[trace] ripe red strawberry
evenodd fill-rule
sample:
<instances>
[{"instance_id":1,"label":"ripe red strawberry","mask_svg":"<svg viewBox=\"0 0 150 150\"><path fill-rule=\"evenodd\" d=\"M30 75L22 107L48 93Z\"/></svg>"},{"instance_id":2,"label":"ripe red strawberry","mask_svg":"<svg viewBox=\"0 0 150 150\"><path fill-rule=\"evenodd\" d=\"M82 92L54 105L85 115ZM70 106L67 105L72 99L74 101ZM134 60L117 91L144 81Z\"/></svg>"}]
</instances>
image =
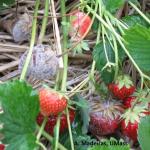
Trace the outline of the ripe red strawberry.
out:
<instances>
[{"instance_id":1,"label":"ripe red strawberry","mask_svg":"<svg viewBox=\"0 0 150 150\"><path fill-rule=\"evenodd\" d=\"M58 93L59 92L54 91L44 88L45 89L41 89L39 92L40 105L41 113L45 116L56 115L61 112L65 109L67 105L67 101L65 97Z\"/></svg>"},{"instance_id":2,"label":"ripe red strawberry","mask_svg":"<svg viewBox=\"0 0 150 150\"><path fill-rule=\"evenodd\" d=\"M126 98L123 103L124 104L124 108L127 109L127 108L131 108L132 104L132 103L135 99L135 97L133 96Z\"/></svg>"},{"instance_id":3,"label":"ripe red strawberry","mask_svg":"<svg viewBox=\"0 0 150 150\"><path fill-rule=\"evenodd\" d=\"M133 123L129 122L126 127L125 121L124 119L121 123L121 126L123 135L127 136L128 137L134 141L132 142L136 142L137 140L137 136L138 122L136 121Z\"/></svg>"},{"instance_id":4,"label":"ripe red strawberry","mask_svg":"<svg viewBox=\"0 0 150 150\"><path fill-rule=\"evenodd\" d=\"M130 76L123 75L125 76L119 76L115 82L116 83L112 83L108 85L108 89L110 90L114 97L118 99L123 100L133 94L135 90L135 88L132 82L129 77Z\"/></svg>"},{"instance_id":5,"label":"ripe red strawberry","mask_svg":"<svg viewBox=\"0 0 150 150\"><path fill-rule=\"evenodd\" d=\"M4 144L0 144L0 150L4 150L5 149L5 145Z\"/></svg>"},{"instance_id":6,"label":"ripe red strawberry","mask_svg":"<svg viewBox=\"0 0 150 150\"><path fill-rule=\"evenodd\" d=\"M74 10L76 11L71 12L70 21L70 25L71 23L70 28L69 34L73 39L77 39L77 40L81 38L83 36L84 36L85 33L88 34L86 33L91 24L91 20L92 21L90 17L86 14L85 13L78 10Z\"/></svg>"},{"instance_id":7,"label":"ripe red strawberry","mask_svg":"<svg viewBox=\"0 0 150 150\"><path fill-rule=\"evenodd\" d=\"M111 134L115 132L118 127L118 126L120 122L120 117L123 111L123 108L120 102L112 100L113 101L107 101L101 102L97 101L94 102L92 101L90 116L90 120L89 127L90 132L94 135L98 135L99 136Z\"/></svg>"},{"instance_id":8,"label":"ripe red strawberry","mask_svg":"<svg viewBox=\"0 0 150 150\"><path fill-rule=\"evenodd\" d=\"M50 116L49 115L48 120L45 126L45 131L50 134L53 135L54 128L56 124L57 120L57 116L56 115L54 116ZM60 123L60 133L63 133L68 127L66 114L63 113L61 116ZM75 112L74 110L70 110L69 112L70 120L71 124L74 120L75 116ZM40 113L37 118L37 122L40 126L41 125L44 119L44 116Z\"/></svg>"},{"instance_id":9,"label":"ripe red strawberry","mask_svg":"<svg viewBox=\"0 0 150 150\"><path fill-rule=\"evenodd\" d=\"M150 114L147 110L147 106L141 106L139 102L138 104L133 107L132 110L130 107L122 116L122 118L125 120L122 120L121 124L121 128L123 135L128 137L129 138L134 142L138 141L137 140L137 133L138 125L140 121L140 118L146 115L150 115Z\"/></svg>"}]
</instances>

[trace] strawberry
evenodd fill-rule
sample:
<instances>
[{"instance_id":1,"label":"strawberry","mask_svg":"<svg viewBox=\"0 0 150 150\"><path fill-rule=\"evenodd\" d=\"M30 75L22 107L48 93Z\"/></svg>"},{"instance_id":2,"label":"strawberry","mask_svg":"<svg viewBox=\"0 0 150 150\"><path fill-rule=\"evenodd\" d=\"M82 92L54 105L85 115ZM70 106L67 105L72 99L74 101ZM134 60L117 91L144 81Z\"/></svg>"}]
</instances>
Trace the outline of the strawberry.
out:
<instances>
[{"instance_id":1,"label":"strawberry","mask_svg":"<svg viewBox=\"0 0 150 150\"><path fill-rule=\"evenodd\" d=\"M150 115L150 112L147 111L147 106L143 106L139 103L138 103L132 108L127 109L127 110L122 116L122 118L125 120L122 120L121 125L122 134L127 137L131 139L134 142L138 141L137 140L137 135L138 125L140 122L141 117L145 116L146 115Z\"/></svg>"},{"instance_id":2,"label":"strawberry","mask_svg":"<svg viewBox=\"0 0 150 150\"><path fill-rule=\"evenodd\" d=\"M99 136L111 134L115 132L119 125L120 121L120 117L124 109L123 108L120 102L112 100L113 101L95 102L92 101L90 116L89 128L90 132L94 135L98 135Z\"/></svg>"},{"instance_id":3,"label":"strawberry","mask_svg":"<svg viewBox=\"0 0 150 150\"><path fill-rule=\"evenodd\" d=\"M108 88L114 97L118 99L123 100L133 94L135 90L135 87L129 77L130 76L125 75L123 76L119 76L115 82L116 83L112 83L108 85Z\"/></svg>"},{"instance_id":4,"label":"strawberry","mask_svg":"<svg viewBox=\"0 0 150 150\"><path fill-rule=\"evenodd\" d=\"M5 149L5 145L4 144L0 144L0 150L4 150Z\"/></svg>"},{"instance_id":5,"label":"strawberry","mask_svg":"<svg viewBox=\"0 0 150 150\"><path fill-rule=\"evenodd\" d=\"M138 122L137 121L133 122L134 123L128 122L127 126L125 123L125 121L124 119L121 123L121 126L123 135L127 136L128 137L134 141L132 142L136 142L137 140L137 136Z\"/></svg>"},{"instance_id":6,"label":"strawberry","mask_svg":"<svg viewBox=\"0 0 150 150\"><path fill-rule=\"evenodd\" d=\"M40 90L39 93L40 106L41 112L44 116L56 115L61 112L66 108L67 104L67 100L64 96L59 93L55 91L53 91L49 89L44 88Z\"/></svg>"},{"instance_id":7,"label":"strawberry","mask_svg":"<svg viewBox=\"0 0 150 150\"><path fill-rule=\"evenodd\" d=\"M48 117L48 120L45 126L45 131L50 134L53 135L54 128L56 124L57 120L57 115L53 115L52 117L52 115ZM60 133L63 133L68 127L66 114L63 113L61 116L60 121ZM70 110L69 112L70 122L72 123L74 120L75 116L75 112L74 110ZM40 126L41 125L44 119L44 117L40 112L37 118L37 122Z\"/></svg>"},{"instance_id":8,"label":"strawberry","mask_svg":"<svg viewBox=\"0 0 150 150\"><path fill-rule=\"evenodd\" d=\"M135 99L135 97L133 96L126 98L123 103L124 104L124 108L127 109L127 108L131 108L132 104L132 103Z\"/></svg>"},{"instance_id":9,"label":"strawberry","mask_svg":"<svg viewBox=\"0 0 150 150\"><path fill-rule=\"evenodd\" d=\"M74 10L76 11L71 12L70 23L71 24L70 27L69 35L74 39L78 39L77 40L81 38L83 38L81 37L85 35L83 34L88 34L85 32L87 32L89 27L90 27L92 21L90 17L86 14L85 13L78 10Z\"/></svg>"}]
</instances>

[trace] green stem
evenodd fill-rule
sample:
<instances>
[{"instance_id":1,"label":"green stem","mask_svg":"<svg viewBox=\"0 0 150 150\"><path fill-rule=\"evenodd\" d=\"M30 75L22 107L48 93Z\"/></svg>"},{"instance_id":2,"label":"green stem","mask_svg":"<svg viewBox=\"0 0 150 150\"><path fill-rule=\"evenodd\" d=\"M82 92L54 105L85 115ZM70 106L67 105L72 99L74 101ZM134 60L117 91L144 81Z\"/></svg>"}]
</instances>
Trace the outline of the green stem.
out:
<instances>
[{"instance_id":1,"label":"green stem","mask_svg":"<svg viewBox=\"0 0 150 150\"><path fill-rule=\"evenodd\" d=\"M44 145L44 144L38 141L35 142L44 150L48 150L47 149Z\"/></svg>"},{"instance_id":2,"label":"green stem","mask_svg":"<svg viewBox=\"0 0 150 150\"><path fill-rule=\"evenodd\" d=\"M46 132L44 131L43 130L42 135L51 142L53 142L53 137ZM67 150L62 144L58 143L58 148L61 150ZM40 128L37 124L37 129L41 129Z\"/></svg>"},{"instance_id":3,"label":"green stem","mask_svg":"<svg viewBox=\"0 0 150 150\"><path fill-rule=\"evenodd\" d=\"M44 35L45 35L46 27L48 19L49 5L49 0L45 0L45 5L44 16L43 17L45 18L43 18L41 30L38 41L37 43L40 44L42 43Z\"/></svg>"},{"instance_id":4,"label":"green stem","mask_svg":"<svg viewBox=\"0 0 150 150\"><path fill-rule=\"evenodd\" d=\"M32 28L31 38L30 42L30 46L28 54L24 65L21 73L20 80L20 81L25 79L25 78L27 71L30 61L31 58L34 45L36 36L36 32L37 22L38 10L40 2L40 0L36 0L35 8L33 21Z\"/></svg>"},{"instance_id":5,"label":"green stem","mask_svg":"<svg viewBox=\"0 0 150 150\"><path fill-rule=\"evenodd\" d=\"M57 122L55 127L55 131L56 135L55 133L56 138L55 142L55 146L54 150L57 150L58 148L59 139L59 135L60 123L60 119L61 115L62 114L58 115Z\"/></svg>"},{"instance_id":6,"label":"green stem","mask_svg":"<svg viewBox=\"0 0 150 150\"><path fill-rule=\"evenodd\" d=\"M68 108L66 108L67 119L68 127L70 138L71 145L71 149L74 150L74 145L72 133L71 128L70 120Z\"/></svg>"},{"instance_id":7,"label":"green stem","mask_svg":"<svg viewBox=\"0 0 150 150\"><path fill-rule=\"evenodd\" d=\"M118 75L119 69L119 64L118 51L117 42L114 36L113 37L114 46L115 58L115 65L116 63L115 70L115 74L114 79L115 81Z\"/></svg>"},{"instance_id":8,"label":"green stem","mask_svg":"<svg viewBox=\"0 0 150 150\"><path fill-rule=\"evenodd\" d=\"M150 21L148 17L142 12L138 9L138 7L131 2L129 0L129 4L142 16L150 25Z\"/></svg>"},{"instance_id":9,"label":"green stem","mask_svg":"<svg viewBox=\"0 0 150 150\"><path fill-rule=\"evenodd\" d=\"M94 75L96 63L93 59L90 75L90 78L93 79L94 77ZM98 43L100 38L100 34L101 30L100 31L100 27L99 25L98 30L97 36L96 45ZM96 1L96 5L95 10L96 12L98 8L98 1ZM92 19L92 23L94 21L95 17L95 15L93 15ZM99 7L99 9L100 9L100 8Z\"/></svg>"},{"instance_id":10,"label":"green stem","mask_svg":"<svg viewBox=\"0 0 150 150\"><path fill-rule=\"evenodd\" d=\"M65 15L66 15L66 11L65 0L62 0L60 1L61 5L61 9L62 21L63 23L62 22L63 37L63 47L62 45L63 49L63 52L66 52L67 50L67 36L68 34L66 25L63 24L66 23L67 21L67 19ZM63 57L64 64L63 77L62 81L61 90L65 91L66 89L67 76L68 64L68 54L66 53Z\"/></svg>"},{"instance_id":11,"label":"green stem","mask_svg":"<svg viewBox=\"0 0 150 150\"><path fill-rule=\"evenodd\" d=\"M114 45L115 59L115 73L114 80L117 78L119 69L118 63L119 63L118 53L117 42L115 37L114 36L113 34L112 37L112 38ZM109 25L109 26L113 27L108 17L106 16L105 15L106 20Z\"/></svg>"},{"instance_id":12,"label":"green stem","mask_svg":"<svg viewBox=\"0 0 150 150\"><path fill-rule=\"evenodd\" d=\"M47 117L44 117L44 119L41 126L37 135L36 141L39 141L45 126L47 121Z\"/></svg>"}]
</instances>

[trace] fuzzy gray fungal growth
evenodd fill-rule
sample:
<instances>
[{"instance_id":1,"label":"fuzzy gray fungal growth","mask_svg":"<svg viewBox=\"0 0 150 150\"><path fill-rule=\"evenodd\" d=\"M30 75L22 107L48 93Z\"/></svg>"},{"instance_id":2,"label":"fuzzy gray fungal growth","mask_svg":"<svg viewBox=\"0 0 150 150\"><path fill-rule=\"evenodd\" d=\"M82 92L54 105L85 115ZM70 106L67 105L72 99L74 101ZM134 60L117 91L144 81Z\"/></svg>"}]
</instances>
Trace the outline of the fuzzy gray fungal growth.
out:
<instances>
[{"instance_id":1,"label":"fuzzy gray fungal growth","mask_svg":"<svg viewBox=\"0 0 150 150\"><path fill-rule=\"evenodd\" d=\"M12 31L13 38L15 42L21 42L29 39L31 33L32 21L32 17L27 14L23 14L23 15L19 17L19 18L14 25Z\"/></svg>"},{"instance_id":2,"label":"fuzzy gray fungal growth","mask_svg":"<svg viewBox=\"0 0 150 150\"><path fill-rule=\"evenodd\" d=\"M46 45L38 44L40 45L35 46L33 50L32 59L31 57L30 66L29 64L27 75L30 76L31 76L37 79L48 79L56 75L56 74L58 67L58 57L57 59L56 55L54 51L53 52L50 46ZM22 70L27 54L27 51L21 56L19 66L19 70Z\"/></svg>"}]
</instances>

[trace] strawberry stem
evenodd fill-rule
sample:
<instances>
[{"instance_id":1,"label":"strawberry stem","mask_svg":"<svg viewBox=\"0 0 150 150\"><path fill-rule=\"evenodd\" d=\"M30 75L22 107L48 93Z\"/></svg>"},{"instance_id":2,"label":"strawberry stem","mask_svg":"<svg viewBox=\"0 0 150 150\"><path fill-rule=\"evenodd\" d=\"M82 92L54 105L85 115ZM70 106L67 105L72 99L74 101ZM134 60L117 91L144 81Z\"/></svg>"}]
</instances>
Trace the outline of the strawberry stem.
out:
<instances>
[{"instance_id":1,"label":"strawberry stem","mask_svg":"<svg viewBox=\"0 0 150 150\"><path fill-rule=\"evenodd\" d=\"M51 142L53 141L53 137L43 130L42 135ZM67 150L62 144L58 143L58 148L61 150ZM37 124L37 128L39 131L40 128Z\"/></svg>"},{"instance_id":2,"label":"strawberry stem","mask_svg":"<svg viewBox=\"0 0 150 150\"><path fill-rule=\"evenodd\" d=\"M57 122L55 128L55 140L56 138L55 142L55 146L54 150L57 150L58 149L59 135L60 124L60 120L61 114L59 114L57 120Z\"/></svg>"},{"instance_id":3,"label":"strawberry stem","mask_svg":"<svg viewBox=\"0 0 150 150\"><path fill-rule=\"evenodd\" d=\"M146 21L150 24L150 21L148 17L138 9L138 7L130 1L128 3L141 15L145 20Z\"/></svg>"},{"instance_id":4,"label":"strawberry stem","mask_svg":"<svg viewBox=\"0 0 150 150\"><path fill-rule=\"evenodd\" d=\"M40 146L42 146L40 147L44 150L48 150L47 149L44 145L44 144L38 141L35 142Z\"/></svg>"},{"instance_id":5,"label":"strawberry stem","mask_svg":"<svg viewBox=\"0 0 150 150\"><path fill-rule=\"evenodd\" d=\"M41 126L37 135L37 139L36 137L37 140L36 140L38 143L41 136L45 126L48 118L46 117L45 116Z\"/></svg>"},{"instance_id":6,"label":"strawberry stem","mask_svg":"<svg viewBox=\"0 0 150 150\"><path fill-rule=\"evenodd\" d=\"M30 46L28 54L24 65L21 73L20 80L20 81L25 79L25 78L27 71L30 61L31 58L34 45L36 36L36 32L37 22L38 10L40 2L40 0L36 0L35 8L34 13L34 15L32 27L32 31L31 35Z\"/></svg>"},{"instance_id":7,"label":"strawberry stem","mask_svg":"<svg viewBox=\"0 0 150 150\"><path fill-rule=\"evenodd\" d=\"M45 0L45 5L44 16L42 17L44 17L42 21L42 25L40 34L38 40L38 42L36 43L41 44L42 43L44 35L45 35L46 27L48 18L49 6L49 0Z\"/></svg>"},{"instance_id":8,"label":"strawberry stem","mask_svg":"<svg viewBox=\"0 0 150 150\"><path fill-rule=\"evenodd\" d=\"M68 41L67 36L68 34L66 25L63 23L67 23L66 12L65 0L61 0L60 2L61 4L61 8L62 22L63 37L63 43L62 48L63 46L63 52L66 52L67 50L67 39ZM62 81L61 90L67 91L66 90L67 75L68 65L68 54L66 53L63 57L64 64L63 77Z\"/></svg>"},{"instance_id":9,"label":"strawberry stem","mask_svg":"<svg viewBox=\"0 0 150 150\"><path fill-rule=\"evenodd\" d=\"M71 147L72 150L74 150L74 145L72 133L71 128L70 120L68 108L66 108L67 120L68 125L68 129L70 137Z\"/></svg>"},{"instance_id":10,"label":"strawberry stem","mask_svg":"<svg viewBox=\"0 0 150 150\"><path fill-rule=\"evenodd\" d=\"M61 91L66 91L67 73L68 65L68 53L66 53L67 51L67 37L68 33L67 32L67 27L63 24L67 22L66 13L66 11L65 0L62 0L60 1L61 5L61 9L62 21L63 37L63 51L65 54L63 57L64 65L63 76L61 88ZM72 134L70 122L68 108L66 108L67 120L69 133L70 137L71 145L71 149L74 150L74 146Z\"/></svg>"}]
</instances>

